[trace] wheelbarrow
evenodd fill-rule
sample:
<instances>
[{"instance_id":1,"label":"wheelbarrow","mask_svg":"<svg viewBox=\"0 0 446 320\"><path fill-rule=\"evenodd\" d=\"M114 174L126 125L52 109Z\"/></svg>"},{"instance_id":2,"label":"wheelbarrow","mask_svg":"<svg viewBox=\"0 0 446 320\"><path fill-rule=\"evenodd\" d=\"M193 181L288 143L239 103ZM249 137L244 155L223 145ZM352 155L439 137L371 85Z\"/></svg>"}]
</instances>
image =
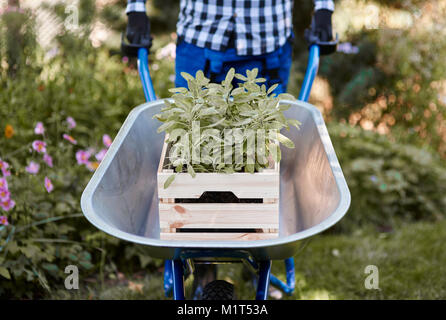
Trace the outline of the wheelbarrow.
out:
<instances>
[{"instance_id":1,"label":"wheelbarrow","mask_svg":"<svg viewBox=\"0 0 446 320\"><path fill-rule=\"evenodd\" d=\"M142 47L137 50L138 68L147 102L133 109L119 131L102 162L93 175L82 195L81 206L85 217L97 228L115 237L147 246L150 256L165 259L164 288L166 296L172 295L175 300L185 300L184 279L197 263L216 263L243 262L255 272L257 281L256 300L267 300L269 283L289 294L293 292L295 283L293 255L302 247L306 239L331 227L345 215L350 205L350 194L321 113L318 109L307 102L319 64L320 46L314 43L310 48L308 66L298 101L285 101L292 106L284 113L287 117L298 119L302 124L300 129L282 132L296 144L294 149L282 148L280 182L279 237L274 239L245 241L170 241L160 239L157 185L157 170L164 139L157 131L160 123L152 117L164 106L163 100L156 100L148 65L148 50ZM270 273L272 260L285 260L286 274L286 284Z\"/></svg>"}]
</instances>

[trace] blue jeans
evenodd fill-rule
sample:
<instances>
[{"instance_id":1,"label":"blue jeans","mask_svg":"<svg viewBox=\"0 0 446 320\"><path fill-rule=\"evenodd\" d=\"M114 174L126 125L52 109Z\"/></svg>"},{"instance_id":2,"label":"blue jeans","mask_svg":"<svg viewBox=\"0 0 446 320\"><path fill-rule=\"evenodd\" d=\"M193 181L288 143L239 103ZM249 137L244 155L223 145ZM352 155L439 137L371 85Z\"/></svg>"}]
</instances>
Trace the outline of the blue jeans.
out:
<instances>
[{"instance_id":1,"label":"blue jeans","mask_svg":"<svg viewBox=\"0 0 446 320\"><path fill-rule=\"evenodd\" d=\"M224 52L220 52L213 50L198 47L182 40L178 40L176 51L176 61L175 70L176 74L175 83L176 87L187 87L187 81L181 76L181 72L186 72L194 76L198 70L202 70L206 76L214 82L220 83L225 77L231 67L235 68L235 72L245 75L247 70L251 70L255 68L259 69L259 76L267 79L266 85L268 87L276 83L280 85L273 91L278 94L286 92L292 61L292 39L290 38L284 45L273 52L268 54L253 56L238 56L234 48L228 49Z\"/></svg>"}]
</instances>

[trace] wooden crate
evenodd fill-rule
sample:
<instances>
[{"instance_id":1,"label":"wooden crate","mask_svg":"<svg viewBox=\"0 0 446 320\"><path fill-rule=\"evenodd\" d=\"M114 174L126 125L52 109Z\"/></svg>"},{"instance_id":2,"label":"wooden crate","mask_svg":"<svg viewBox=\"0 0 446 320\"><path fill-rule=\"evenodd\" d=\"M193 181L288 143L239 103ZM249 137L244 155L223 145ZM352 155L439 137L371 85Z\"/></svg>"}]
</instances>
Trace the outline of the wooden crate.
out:
<instances>
[{"instance_id":1,"label":"wooden crate","mask_svg":"<svg viewBox=\"0 0 446 320\"><path fill-rule=\"evenodd\" d=\"M174 172L170 169L165 169L165 155L168 149L165 142L158 169L158 186L160 233L160 238L164 240L226 240L230 241L239 240L260 240L278 237L279 223L279 190L280 174L279 164L274 164L271 169L266 169L261 172L228 174L220 173L197 173L194 179L187 173L177 173L174 182L165 190L164 183ZM241 203L182 203L182 199L198 199L206 192L231 192L239 199L246 199Z\"/></svg>"}]
</instances>

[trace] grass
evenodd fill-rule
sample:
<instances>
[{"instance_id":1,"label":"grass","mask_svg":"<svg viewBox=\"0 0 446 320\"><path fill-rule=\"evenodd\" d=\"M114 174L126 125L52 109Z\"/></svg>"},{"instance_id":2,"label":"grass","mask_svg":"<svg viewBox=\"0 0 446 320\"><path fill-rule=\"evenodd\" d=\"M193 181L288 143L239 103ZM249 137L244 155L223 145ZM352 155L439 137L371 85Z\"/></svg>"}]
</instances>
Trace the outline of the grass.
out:
<instances>
[{"instance_id":1,"label":"grass","mask_svg":"<svg viewBox=\"0 0 446 320\"><path fill-rule=\"evenodd\" d=\"M344 235L335 235L321 236L314 239L296 260L296 271L297 291L292 298L305 299L323 298L338 299L446 299L446 280L442 270L446 262L445 242L446 238L446 222L433 224L429 223L419 223L407 225L398 230L391 233L380 233L362 229L352 236ZM367 290L363 284L368 275L364 272L366 265L374 265L378 267L379 273L379 284L380 290ZM277 265L273 271L277 272Z\"/></svg>"},{"instance_id":2,"label":"grass","mask_svg":"<svg viewBox=\"0 0 446 320\"><path fill-rule=\"evenodd\" d=\"M442 270L446 264L446 220L436 223L415 223L405 225L390 233L377 232L372 228L364 228L351 235L322 234L311 239L305 248L295 257L296 269L296 290L292 296L284 296L283 299L446 299L446 279ZM152 274L136 275L106 284L102 287L96 283L80 283L80 290L72 291L59 289L52 292L47 298L54 299L163 299L162 269ZM242 280L242 265L224 265L219 268L219 278L227 280L235 284L237 297L244 299L253 299L255 292L251 283ZM379 290L366 289L364 283L367 276L365 269L367 265L375 265L379 272ZM273 273L284 281L284 265L276 260L273 264ZM186 289L190 288L191 278L186 281Z\"/></svg>"}]
</instances>

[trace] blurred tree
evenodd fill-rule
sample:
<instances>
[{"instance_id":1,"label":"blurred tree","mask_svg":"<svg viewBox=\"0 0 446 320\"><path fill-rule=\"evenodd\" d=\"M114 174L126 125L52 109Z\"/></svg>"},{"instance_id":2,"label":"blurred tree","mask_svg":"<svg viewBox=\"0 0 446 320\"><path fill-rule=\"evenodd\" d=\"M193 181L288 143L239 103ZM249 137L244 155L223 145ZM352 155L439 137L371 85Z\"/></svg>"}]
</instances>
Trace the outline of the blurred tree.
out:
<instances>
[{"instance_id":1,"label":"blurred tree","mask_svg":"<svg viewBox=\"0 0 446 320\"><path fill-rule=\"evenodd\" d=\"M9 76L14 76L17 72L19 68L25 65L32 66L35 57L36 45L33 19L30 19L30 11L20 9L20 4L18 0L8 0L8 8L0 17L0 60L6 61L4 65L0 63L0 72L6 71Z\"/></svg>"}]
</instances>

